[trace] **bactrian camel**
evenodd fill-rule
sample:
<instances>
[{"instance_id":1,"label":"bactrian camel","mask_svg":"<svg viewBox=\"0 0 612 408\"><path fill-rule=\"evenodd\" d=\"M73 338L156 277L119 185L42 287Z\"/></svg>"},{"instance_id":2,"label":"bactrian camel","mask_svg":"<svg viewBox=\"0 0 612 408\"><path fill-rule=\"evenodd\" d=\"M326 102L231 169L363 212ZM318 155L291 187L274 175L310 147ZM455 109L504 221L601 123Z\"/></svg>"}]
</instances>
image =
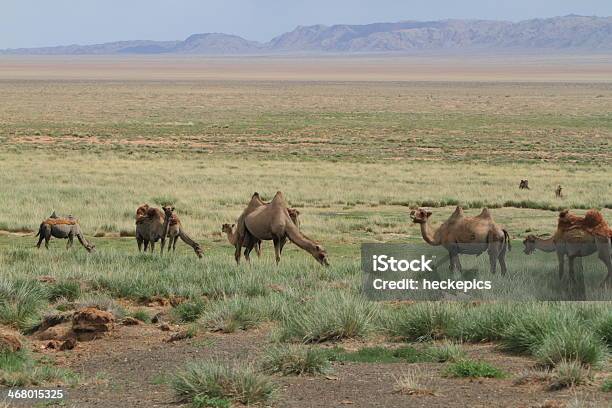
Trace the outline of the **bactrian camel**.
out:
<instances>
[{"instance_id":1,"label":"bactrian camel","mask_svg":"<svg viewBox=\"0 0 612 408\"><path fill-rule=\"evenodd\" d=\"M552 237L545 239L531 235L527 236L523 243L525 247L524 252L530 254L537 250L545 252L556 252L558 260L559 279L563 278L565 257L567 256L569 267L569 276L572 282L575 283L575 259L592 255L597 252L599 258L607 268L607 275L601 286L612 284L612 245L611 241L612 231L605 222L601 213L595 210L589 210L583 218L571 214L566 210L559 214L557 230Z\"/></svg>"},{"instance_id":2,"label":"bactrian camel","mask_svg":"<svg viewBox=\"0 0 612 408\"><path fill-rule=\"evenodd\" d=\"M226 234L229 242L232 246L235 246L238 238L238 233L236 224L230 224L224 223L222 227L221 231ZM295 225L299 228L300 226L300 222L299 217L300 213L298 209L292 208L288 208L288 212L291 219ZM260 257L261 255L261 241L257 241L254 246L257 256ZM258 197L259 197L257 193L254 194L255 199L259 202ZM261 202L265 205L267 205L270 203Z\"/></svg>"},{"instance_id":3,"label":"bactrian camel","mask_svg":"<svg viewBox=\"0 0 612 408\"><path fill-rule=\"evenodd\" d=\"M161 241L161 253L163 254L167 229L169 220L167 220L163 212L157 208L151 207L147 204L144 204L137 209L136 214L136 238L139 251L141 251L143 243L145 253L150 245L150 252L154 252L154 246L157 241Z\"/></svg>"},{"instance_id":4,"label":"bactrian camel","mask_svg":"<svg viewBox=\"0 0 612 408\"><path fill-rule=\"evenodd\" d=\"M458 254L468 254L479 255L485 251L488 251L491 273L495 273L497 261L500 265L503 276L507 271L505 259L506 251L510 250L511 246L508 233L494 222L490 212L486 208L476 217L465 217L462 207L457 207L449 219L435 229L431 225L430 218L433 213L423 208L412 211L410 215L414 223L420 224L421 234L424 240L429 244L435 246L443 246L449 252L451 272L461 271L461 266Z\"/></svg>"},{"instance_id":5,"label":"bactrian camel","mask_svg":"<svg viewBox=\"0 0 612 408\"><path fill-rule=\"evenodd\" d=\"M173 206L162 206L165 216L166 224L166 236L169 240L168 247L168 253L172 247L173 253L175 250L177 241L179 236L183 242L192 247L199 258L202 258L203 251L201 245L193 240L185 231L178 216L174 213L175 207Z\"/></svg>"},{"instance_id":6,"label":"bactrian camel","mask_svg":"<svg viewBox=\"0 0 612 408\"><path fill-rule=\"evenodd\" d=\"M77 219L73 217L61 218L56 216L54 211L52 216L41 223L38 232L36 236L39 237L37 247L40 248L42 241L45 240L45 248L49 250L49 242L52 236L56 238L68 240L66 247L68 249L72 247L74 238L75 236L82 246L89 252L95 251L95 245L86 240L82 232Z\"/></svg>"},{"instance_id":7,"label":"bactrian camel","mask_svg":"<svg viewBox=\"0 0 612 408\"><path fill-rule=\"evenodd\" d=\"M237 255L236 259L239 263L241 244L246 245L245 257L248 261L250 252L258 240L270 240L274 243L276 263L279 263L284 244L289 240L300 248L310 253L320 264L328 266L327 252L321 245L302 234L290 217L287 204L280 190L269 204L255 205L253 197L242 217L243 223L242 230L245 234L241 236L243 242L236 242ZM240 232L240 223L237 228Z\"/></svg>"}]
</instances>

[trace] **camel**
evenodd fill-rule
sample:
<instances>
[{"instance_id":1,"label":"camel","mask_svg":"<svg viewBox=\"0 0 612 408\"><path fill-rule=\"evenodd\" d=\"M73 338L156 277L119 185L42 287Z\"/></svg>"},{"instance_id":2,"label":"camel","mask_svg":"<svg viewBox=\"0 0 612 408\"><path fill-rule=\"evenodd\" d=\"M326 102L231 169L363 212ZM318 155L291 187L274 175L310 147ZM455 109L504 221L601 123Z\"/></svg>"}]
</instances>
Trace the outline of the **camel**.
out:
<instances>
[{"instance_id":1,"label":"camel","mask_svg":"<svg viewBox=\"0 0 612 408\"><path fill-rule=\"evenodd\" d=\"M563 195L562 191L563 189L561 185L558 185L558 186L555 191L555 194L557 198L563 198Z\"/></svg>"},{"instance_id":2,"label":"camel","mask_svg":"<svg viewBox=\"0 0 612 408\"><path fill-rule=\"evenodd\" d=\"M228 224L226 223L222 225L222 232L226 234L229 242L233 246L235 246L238 239L237 227L236 224ZM257 256L260 257L261 255L261 240L254 245Z\"/></svg>"},{"instance_id":3,"label":"camel","mask_svg":"<svg viewBox=\"0 0 612 408\"><path fill-rule=\"evenodd\" d=\"M238 237L237 227L236 224L230 224L224 223L222 227L221 231L227 235L228 242L235 247ZM300 218L299 220L300 211L296 209L292 208L287 208L288 212L291 219L295 225L299 228L300 226ZM261 241L257 241L254 246L257 256L260 257L261 255ZM260 202L264 205L268 205L270 203Z\"/></svg>"},{"instance_id":4,"label":"camel","mask_svg":"<svg viewBox=\"0 0 612 408\"><path fill-rule=\"evenodd\" d=\"M176 247L176 243L179 237L180 237L183 242L192 247L199 258L202 258L203 251L201 245L193 240L185 231L178 216L174 213L175 207L173 206L163 206L162 209L165 215L165 219L169 221L165 223L166 229L166 236L169 240L168 248L167 252L170 252L170 248L174 252Z\"/></svg>"},{"instance_id":5,"label":"camel","mask_svg":"<svg viewBox=\"0 0 612 408\"><path fill-rule=\"evenodd\" d=\"M167 229L168 227L169 219L166 219L165 214L157 208L151 207L147 203L137 208L136 215L136 238L139 251L141 251L144 242L144 252L146 252L150 244L150 252L153 253L155 244L159 239L161 242L161 254L163 254Z\"/></svg>"},{"instance_id":6,"label":"camel","mask_svg":"<svg viewBox=\"0 0 612 408\"><path fill-rule=\"evenodd\" d=\"M555 252L558 258L558 263L559 279L561 280L564 275L564 269L565 257L567 256L570 264L569 271L570 279L575 283L574 268L574 259L589 256L598 251L595 238L580 230L575 230L571 232L559 232L548 238L544 238L533 235L528 235L523 242L525 254L529 255L533 253L537 250L548 253Z\"/></svg>"},{"instance_id":7,"label":"camel","mask_svg":"<svg viewBox=\"0 0 612 408\"><path fill-rule=\"evenodd\" d=\"M612 231L604 219L602 214L596 210L588 210L584 217L580 217L570 213L569 210L563 210L559 215L559 220L557 224L557 230L553 237L559 260L559 277L563 277L563 255L567 255L569 262L569 271L570 279L575 283L574 268L574 260L597 252L598 257L606 266L608 273L601 284L602 287L612 284Z\"/></svg>"},{"instance_id":8,"label":"camel","mask_svg":"<svg viewBox=\"0 0 612 408\"><path fill-rule=\"evenodd\" d=\"M519 185L519 189L530 189L529 184L529 182L526 178L525 180L521 180Z\"/></svg>"},{"instance_id":9,"label":"camel","mask_svg":"<svg viewBox=\"0 0 612 408\"><path fill-rule=\"evenodd\" d=\"M58 218L54 211L51 217L45 220L41 223L36 237L39 237L37 248L40 248L42 241L45 240L45 248L49 250L49 242L52 236L61 239L68 239L66 249L70 249L73 244L74 237L76 237L81 245L89 252L95 252L95 245L86 240L82 232L77 219L71 216L67 218Z\"/></svg>"},{"instance_id":10,"label":"camel","mask_svg":"<svg viewBox=\"0 0 612 408\"><path fill-rule=\"evenodd\" d=\"M462 272L458 254L472 254L479 255L487 250L489 255L491 273L496 273L496 264L499 262L503 276L507 271L505 260L506 251L511 249L511 245L508 232L500 227L494 222L489 210L485 208L477 217L465 217L462 208L458 206L450 218L434 230L431 225L430 220L432 212L422 208L412 211L410 216L414 223L419 224L424 241L433 246L443 246L448 250L450 259L450 268L453 272L457 271Z\"/></svg>"},{"instance_id":11,"label":"camel","mask_svg":"<svg viewBox=\"0 0 612 408\"><path fill-rule=\"evenodd\" d=\"M282 192L278 191L269 204L257 204L258 195L253 197L250 204L243 213L243 229L242 242L236 242L238 256L236 261L239 262L240 245L246 245L245 259L249 260L250 252L258 240L272 240L274 244L276 263L280 262L283 247L288 239L302 249L308 252L322 265L329 266L326 250L321 245L302 234L296 224L292 221Z\"/></svg>"}]
</instances>

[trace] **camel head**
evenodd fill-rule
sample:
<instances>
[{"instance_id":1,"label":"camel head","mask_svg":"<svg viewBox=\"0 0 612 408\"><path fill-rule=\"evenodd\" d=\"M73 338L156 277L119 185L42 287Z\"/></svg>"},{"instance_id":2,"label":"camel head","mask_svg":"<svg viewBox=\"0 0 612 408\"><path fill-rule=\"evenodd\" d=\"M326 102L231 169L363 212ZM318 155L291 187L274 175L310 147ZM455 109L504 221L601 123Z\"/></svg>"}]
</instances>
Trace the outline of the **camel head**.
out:
<instances>
[{"instance_id":1,"label":"camel head","mask_svg":"<svg viewBox=\"0 0 612 408\"><path fill-rule=\"evenodd\" d=\"M410 214L410 218L412 219L413 223L419 224L423 224L427 222L429 218L432 214L432 212L427 210L423 208L419 208L415 210L412 210Z\"/></svg>"},{"instance_id":2,"label":"camel head","mask_svg":"<svg viewBox=\"0 0 612 408\"><path fill-rule=\"evenodd\" d=\"M203 256L203 250L202 248L199 244L195 246L194 249L195 252L199 259L200 257L200 260Z\"/></svg>"},{"instance_id":3,"label":"camel head","mask_svg":"<svg viewBox=\"0 0 612 408\"><path fill-rule=\"evenodd\" d=\"M235 229L235 224L228 224L226 223L222 225L222 231L223 233L227 233L229 234L233 233L234 227Z\"/></svg>"},{"instance_id":4,"label":"camel head","mask_svg":"<svg viewBox=\"0 0 612 408\"><path fill-rule=\"evenodd\" d=\"M288 208L287 210L291 219L295 225L299 227L300 225L299 217L300 213L300 211L294 208Z\"/></svg>"},{"instance_id":5,"label":"camel head","mask_svg":"<svg viewBox=\"0 0 612 408\"><path fill-rule=\"evenodd\" d=\"M85 247L85 248L88 252L89 253L96 252L96 248L94 244L90 243L88 243Z\"/></svg>"},{"instance_id":6,"label":"camel head","mask_svg":"<svg viewBox=\"0 0 612 408\"><path fill-rule=\"evenodd\" d=\"M324 247L319 244L316 244L313 251L311 253L314 258L322 265L325 266L329 266L328 256L327 252Z\"/></svg>"},{"instance_id":7,"label":"camel head","mask_svg":"<svg viewBox=\"0 0 612 408\"><path fill-rule=\"evenodd\" d=\"M163 210L166 217L171 217L173 212L174 212L175 208L174 206L162 206L162 210Z\"/></svg>"},{"instance_id":8,"label":"camel head","mask_svg":"<svg viewBox=\"0 0 612 408\"><path fill-rule=\"evenodd\" d=\"M528 255L529 255L535 252L536 248L536 243L538 239L535 235L530 234L525 238L523 242L524 248L524 253Z\"/></svg>"}]
</instances>

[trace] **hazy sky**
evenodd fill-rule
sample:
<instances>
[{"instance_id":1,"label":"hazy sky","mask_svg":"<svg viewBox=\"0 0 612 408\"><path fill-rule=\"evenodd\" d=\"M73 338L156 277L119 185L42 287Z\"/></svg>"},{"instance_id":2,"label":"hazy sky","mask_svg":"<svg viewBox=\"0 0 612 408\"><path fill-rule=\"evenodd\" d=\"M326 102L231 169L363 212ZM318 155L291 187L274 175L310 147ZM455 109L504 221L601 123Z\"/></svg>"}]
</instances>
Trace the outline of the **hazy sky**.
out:
<instances>
[{"instance_id":1,"label":"hazy sky","mask_svg":"<svg viewBox=\"0 0 612 408\"><path fill-rule=\"evenodd\" d=\"M349 23L354 24L408 20L433 20L449 18L477 18L515 20L572 14L612 16L612 0L435 0L421 1L399 0L311 0L307 1L259 0L28 0L0 0L0 48L11 48L74 44L85 44L134 39L168 40L183 39L192 33L219 32L235 34L254 40L265 41L298 25Z\"/></svg>"}]
</instances>

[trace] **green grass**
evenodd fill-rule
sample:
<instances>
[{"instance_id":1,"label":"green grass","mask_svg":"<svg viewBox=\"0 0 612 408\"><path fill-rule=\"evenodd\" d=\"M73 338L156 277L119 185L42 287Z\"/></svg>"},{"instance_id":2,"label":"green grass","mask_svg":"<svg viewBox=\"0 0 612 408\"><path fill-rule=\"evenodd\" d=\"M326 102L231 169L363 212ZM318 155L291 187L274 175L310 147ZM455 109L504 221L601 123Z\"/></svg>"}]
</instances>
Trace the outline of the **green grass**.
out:
<instances>
[{"instance_id":1,"label":"green grass","mask_svg":"<svg viewBox=\"0 0 612 408\"><path fill-rule=\"evenodd\" d=\"M608 378L606 379L605 379L601 387L601 390L605 392L612 392L612 378Z\"/></svg>"},{"instance_id":2,"label":"green grass","mask_svg":"<svg viewBox=\"0 0 612 408\"><path fill-rule=\"evenodd\" d=\"M469 360L461 360L449 365L444 372L446 376L464 378L503 378L508 375L503 371L486 362Z\"/></svg>"},{"instance_id":3,"label":"green grass","mask_svg":"<svg viewBox=\"0 0 612 408\"><path fill-rule=\"evenodd\" d=\"M280 345L269 348L266 352L261 363L263 371L271 374L292 375L314 375L326 373L330 371L330 365L328 356L323 350L312 347L296 345Z\"/></svg>"},{"instance_id":4,"label":"green grass","mask_svg":"<svg viewBox=\"0 0 612 408\"><path fill-rule=\"evenodd\" d=\"M575 361L588 366L600 366L608 356L608 352L607 348L597 337L590 333L584 331L584 327L572 324L565 326L560 326L554 331L549 333L542 339L542 343L535 352L535 355L541 363L553 366L564 361Z\"/></svg>"},{"instance_id":5,"label":"green grass","mask_svg":"<svg viewBox=\"0 0 612 408\"><path fill-rule=\"evenodd\" d=\"M584 368L582 361L566 360L561 360L556 366L552 374L552 380L550 384L550 389L555 390L577 386L587 383L590 379L590 372Z\"/></svg>"},{"instance_id":6,"label":"green grass","mask_svg":"<svg viewBox=\"0 0 612 408\"><path fill-rule=\"evenodd\" d=\"M47 385L54 385L60 383L68 385L74 384L78 382L78 376L72 371L54 366L50 361L42 360L35 360L29 352L23 350L16 352L10 352L6 351L0 352L0 384L9 387L42 386Z\"/></svg>"},{"instance_id":7,"label":"green grass","mask_svg":"<svg viewBox=\"0 0 612 408\"><path fill-rule=\"evenodd\" d=\"M194 299L181 303L173 308L171 312L172 317L178 322L182 323L186 323L193 322L199 319L205 310L205 303L200 299Z\"/></svg>"},{"instance_id":8,"label":"green grass","mask_svg":"<svg viewBox=\"0 0 612 408\"><path fill-rule=\"evenodd\" d=\"M374 347L370 347L362 348L356 351L348 351L340 347L336 347L324 350L330 360L344 362L373 363L408 363L427 362L432 360L430 355L411 346L403 346L398 348Z\"/></svg>"},{"instance_id":9,"label":"green grass","mask_svg":"<svg viewBox=\"0 0 612 408\"><path fill-rule=\"evenodd\" d=\"M312 301L303 304L291 305L281 322L278 338L282 341L296 341L306 343L317 343L334 340L364 337L374 330L376 321L379 314L379 309L377 305L361 296L339 291L325 291L314 294Z\"/></svg>"},{"instance_id":10,"label":"green grass","mask_svg":"<svg viewBox=\"0 0 612 408\"><path fill-rule=\"evenodd\" d=\"M134 318L145 323L150 323L151 321L151 317L149 313L146 309L137 309L133 311L129 314L129 315Z\"/></svg>"},{"instance_id":11,"label":"green grass","mask_svg":"<svg viewBox=\"0 0 612 408\"><path fill-rule=\"evenodd\" d=\"M212 401L219 404L225 404L224 400L249 405L267 403L274 395L277 386L266 376L257 372L252 367L229 366L214 362L203 361L189 364L172 378L171 385L177 398L181 402L200 404Z\"/></svg>"}]
</instances>

